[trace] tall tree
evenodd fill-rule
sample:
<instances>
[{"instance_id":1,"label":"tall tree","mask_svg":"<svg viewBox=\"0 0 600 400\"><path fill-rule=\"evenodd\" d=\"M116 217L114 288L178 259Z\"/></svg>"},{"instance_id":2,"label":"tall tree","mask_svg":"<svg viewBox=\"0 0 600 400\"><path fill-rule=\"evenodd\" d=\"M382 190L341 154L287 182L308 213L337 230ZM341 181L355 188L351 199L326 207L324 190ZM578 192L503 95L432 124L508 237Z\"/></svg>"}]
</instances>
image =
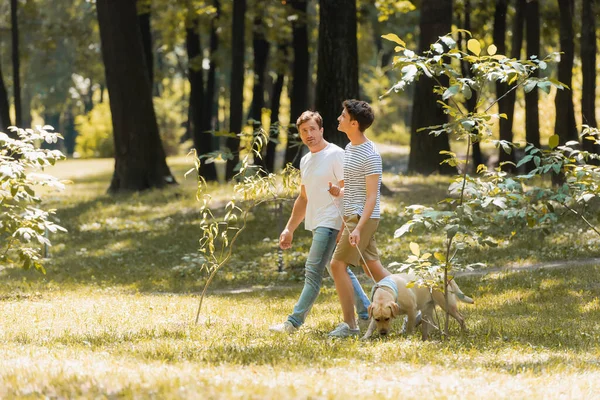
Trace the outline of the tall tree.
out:
<instances>
[{"instance_id":1,"label":"tall tree","mask_svg":"<svg viewBox=\"0 0 600 400\"><path fill-rule=\"evenodd\" d=\"M572 73L574 62L574 30L573 26L574 0L558 0L560 15L560 30L559 34L560 42L561 60L558 66L558 80L570 88L572 87ZM574 112L574 107L571 89L558 90L555 99L556 116L555 123L555 133L559 136L561 145L572 140L578 140L578 137Z\"/></svg>"},{"instance_id":2,"label":"tall tree","mask_svg":"<svg viewBox=\"0 0 600 400\"><path fill-rule=\"evenodd\" d=\"M527 2L526 7L526 35L527 57L535 56L540 57L540 25L539 4L539 0L532 0ZM539 90L533 90L525 94L526 122L526 141L540 149L539 105ZM529 171L536 167L533 163L528 163L525 168ZM531 77L539 77L539 70L535 70Z\"/></svg>"},{"instance_id":3,"label":"tall tree","mask_svg":"<svg viewBox=\"0 0 600 400\"><path fill-rule=\"evenodd\" d=\"M12 125L10 118L10 112L9 114L10 105L6 88L4 81L0 62L0 131L7 133L7 127Z\"/></svg>"},{"instance_id":4,"label":"tall tree","mask_svg":"<svg viewBox=\"0 0 600 400\"><path fill-rule=\"evenodd\" d=\"M232 35L232 44L231 48L232 52L231 65L230 94L230 132L234 134L238 134L242 132L243 108L244 70L245 34L245 26L246 0L236 0L233 4ZM234 175L234 170L239 161L239 147L240 141L238 137L228 137L226 142L227 148L231 151L233 158L227 162L226 175L227 179L231 179Z\"/></svg>"},{"instance_id":5,"label":"tall tree","mask_svg":"<svg viewBox=\"0 0 600 400\"><path fill-rule=\"evenodd\" d=\"M140 29L138 23L135 0L97 0L96 5L100 32L102 55L105 68L106 85L108 89L115 145L115 168L109 192L138 191L150 188L161 187L176 182L166 163L166 157L159 134L146 64L143 51Z\"/></svg>"},{"instance_id":6,"label":"tall tree","mask_svg":"<svg viewBox=\"0 0 600 400\"><path fill-rule=\"evenodd\" d=\"M484 164L483 156L479 142L473 142L472 147L472 155L473 165L475 169L481 164ZM464 7L464 17L463 28L471 33L471 12L472 12L470 0L465 0ZM476 112L477 106L477 96L473 96L465 101L465 106L468 112ZM461 65L461 72L464 77L471 77L472 73L468 62L462 60ZM463 35L459 30L458 35L458 43L461 47L462 51L467 51L466 43L468 39L467 35Z\"/></svg>"},{"instance_id":7,"label":"tall tree","mask_svg":"<svg viewBox=\"0 0 600 400\"><path fill-rule=\"evenodd\" d=\"M19 34L18 15L18 0L11 0L11 24L12 46L13 85L15 114L15 125L22 128L22 110L21 91L20 68Z\"/></svg>"},{"instance_id":8,"label":"tall tree","mask_svg":"<svg viewBox=\"0 0 600 400\"><path fill-rule=\"evenodd\" d=\"M581 102L582 118L582 123L593 127L597 127L595 111L596 73L596 51L597 53L594 0L583 0L582 9L581 55L583 81L582 86L582 98ZM599 148L591 141L584 138L582 144L584 149L593 152L598 152Z\"/></svg>"},{"instance_id":9,"label":"tall tree","mask_svg":"<svg viewBox=\"0 0 600 400\"><path fill-rule=\"evenodd\" d=\"M291 0L290 3L293 9L292 28L292 38L293 60L291 83L290 108L290 126L288 129L288 139L286 147L285 159L285 163L293 163L294 166L299 167L300 159L299 155L300 147L293 147L294 141L290 139L298 133L297 128L294 123L301 113L309 108L309 99L308 95L309 85L309 42L307 24L307 12L308 0Z\"/></svg>"},{"instance_id":10,"label":"tall tree","mask_svg":"<svg viewBox=\"0 0 600 400\"><path fill-rule=\"evenodd\" d=\"M447 123L448 119L442 108L437 102L438 98L434 91L434 81L423 78L416 83L413 101L413 108L411 122L411 136L408 172L426 174L437 172L444 174L451 174L456 172L455 168L451 167L446 163L440 164L444 158L439 151L450 151L449 140L447 134L442 134L436 137L428 134L428 132L416 132L421 127ZM421 4L419 28L420 26L419 53L428 50L431 43L437 42L438 37L446 34L451 31L452 13L452 0L423 0ZM441 82L447 85L447 80Z\"/></svg>"},{"instance_id":11,"label":"tall tree","mask_svg":"<svg viewBox=\"0 0 600 400\"><path fill-rule=\"evenodd\" d=\"M144 54L146 61L146 66L148 70L149 80L151 86L153 85L154 77L154 67L152 43L151 22L151 0L137 0L138 19L141 33Z\"/></svg>"},{"instance_id":12,"label":"tall tree","mask_svg":"<svg viewBox=\"0 0 600 400\"><path fill-rule=\"evenodd\" d=\"M213 150L211 133L205 129L205 124L203 121L203 117L206 112L205 107L204 85L202 64L203 60L200 35L200 21L195 9L190 5L186 22L186 48L188 55L188 78L190 85L189 111L188 113L194 147L199 156L209 153ZM216 180L216 171L213 163L206 163L206 158L202 156L199 173L207 180Z\"/></svg>"},{"instance_id":13,"label":"tall tree","mask_svg":"<svg viewBox=\"0 0 600 400\"><path fill-rule=\"evenodd\" d=\"M340 114L342 109L342 102L346 99L358 98L359 93L358 80L358 56L357 39L356 0L320 0L319 4L320 8L318 55L316 95L316 108L321 113L323 120L324 135L327 141L338 145L343 148L348 142L347 135L337 130L338 123L337 118Z\"/></svg>"},{"instance_id":14,"label":"tall tree","mask_svg":"<svg viewBox=\"0 0 600 400\"><path fill-rule=\"evenodd\" d=\"M263 23L263 18L262 14L267 5L265 1L257 1L255 4L255 12L253 24L253 64L254 78L252 99L249 112L249 119L253 121L252 125L255 131L259 129L262 125L262 110L265 106L265 84L267 68L267 64L270 46L266 38L265 26ZM265 163L263 159L255 157L254 163L261 166L266 169Z\"/></svg>"},{"instance_id":15,"label":"tall tree","mask_svg":"<svg viewBox=\"0 0 600 400\"><path fill-rule=\"evenodd\" d=\"M496 95L499 100L498 103L499 113L506 114L508 119L500 119L500 140L511 142L513 141L512 126L512 114L508 120L510 98L506 94L509 89L508 83L498 81L496 84ZM506 20L508 5L508 0L496 0L496 5L494 17L493 40L499 54L507 54L506 41ZM515 162L514 152L508 153L500 145L499 150L499 162ZM510 164L505 164L502 168L506 171L514 172L514 165Z\"/></svg>"}]
</instances>

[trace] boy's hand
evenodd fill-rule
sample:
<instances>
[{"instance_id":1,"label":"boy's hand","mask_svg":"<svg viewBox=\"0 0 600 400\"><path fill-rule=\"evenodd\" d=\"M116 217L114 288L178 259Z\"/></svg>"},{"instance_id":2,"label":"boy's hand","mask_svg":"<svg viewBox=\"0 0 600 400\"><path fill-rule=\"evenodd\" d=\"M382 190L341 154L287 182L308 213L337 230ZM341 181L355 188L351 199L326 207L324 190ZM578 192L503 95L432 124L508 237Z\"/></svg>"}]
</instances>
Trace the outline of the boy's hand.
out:
<instances>
[{"instance_id":1,"label":"boy's hand","mask_svg":"<svg viewBox=\"0 0 600 400\"><path fill-rule=\"evenodd\" d=\"M293 233L288 230L289 229L284 229L280 235L279 242L280 248L285 250L291 248L291 244L293 239Z\"/></svg>"},{"instance_id":2,"label":"boy's hand","mask_svg":"<svg viewBox=\"0 0 600 400\"><path fill-rule=\"evenodd\" d=\"M357 228L355 228L351 233L349 236L349 241L351 245L355 247L359 245L360 241L360 230Z\"/></svg>"},{"instance_id":3,"label":"boy's hand","mask_svg":"<svg viewBox=\"0 0 600 400\"><path fill-rule=\"evenodd\" d=\"M335 197L338 197L340 194L341 190L339 186L332 184L332 182L329 182L329 188L328 190L331 195Z\"/></svg>"}]
</instances>

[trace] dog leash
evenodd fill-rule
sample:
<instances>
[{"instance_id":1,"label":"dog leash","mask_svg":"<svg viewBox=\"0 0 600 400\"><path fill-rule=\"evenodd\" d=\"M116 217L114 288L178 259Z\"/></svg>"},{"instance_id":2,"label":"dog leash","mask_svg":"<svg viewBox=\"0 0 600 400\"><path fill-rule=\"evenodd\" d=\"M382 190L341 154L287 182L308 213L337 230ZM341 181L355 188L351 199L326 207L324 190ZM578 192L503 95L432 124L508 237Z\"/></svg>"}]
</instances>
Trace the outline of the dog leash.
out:
<instances>
[{"instance_id":1,"label":"dog leash","mask_svg":"<svg viewBox=\"0 0 600 400\"><path fill-rule=\"evenodd\" d=\"M343 217L343 215L341 211L337 205L336 205L333 197L329 191L328 189L329 198L330 197L331 202L337 210L338 214L342 221L342 225L350 237L351 233ZM363 255L358 246L357 244L355 247L359 254L362 261L366 267L369 273L369 275L373 281L376 286L377 282L374 277ZM337 180L337 178L334 173L334 176Z\"/></svg>"}]
</instances>

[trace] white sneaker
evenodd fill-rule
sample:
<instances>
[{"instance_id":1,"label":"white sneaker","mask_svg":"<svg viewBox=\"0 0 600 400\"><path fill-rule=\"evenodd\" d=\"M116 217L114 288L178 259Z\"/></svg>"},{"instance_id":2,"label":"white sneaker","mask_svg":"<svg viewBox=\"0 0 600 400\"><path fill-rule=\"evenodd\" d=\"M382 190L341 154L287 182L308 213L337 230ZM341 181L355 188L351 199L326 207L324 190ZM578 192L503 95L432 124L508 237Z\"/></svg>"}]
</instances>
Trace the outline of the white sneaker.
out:
<instances>
[{"instance_id":1,"label":"white sneaker","mask_svg":"<svg viewBox=\"0 0 600 400\"><path fill-rule=\"evenodd\" d=\"M275 332L286 333L291 334L295 333L298 329L299 328L294 327L292 323L289 321L284 321L286 322L280 324L274 325L270 327L269 328L270 331Z\"/></svg>"},{"instance_id":2,"label":"white sneaker","mask_svg":"<svg viewBox=\"0 0 600 400\"><path fill-rule=\"evenodd\" d=\"M342 322L332 331L327 335L330 337L344 338L351 337L358 337L360 334L360 330L359 328L353 329L351 329L347 323L343 322Z\"/></svg>"}]
</instances>

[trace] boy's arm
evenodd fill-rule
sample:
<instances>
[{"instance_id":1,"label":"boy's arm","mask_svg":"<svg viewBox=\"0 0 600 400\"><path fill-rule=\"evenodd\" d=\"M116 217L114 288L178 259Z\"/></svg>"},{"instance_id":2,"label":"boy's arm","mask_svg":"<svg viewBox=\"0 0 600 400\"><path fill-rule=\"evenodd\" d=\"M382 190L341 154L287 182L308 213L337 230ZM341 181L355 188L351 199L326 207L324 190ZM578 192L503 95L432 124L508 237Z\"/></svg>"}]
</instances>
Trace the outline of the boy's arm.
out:
<instances>
[{"instance_id":1,"label":"boy's arm","mask_svg":"<svg viewBox=\"0 0 600 400\"><path fill-rule=\"evenodd\" d=\"M373 174L365 176L366 186L366 199L362 215L356 227L359 231L370 218L373 212L376 205L377 196L379 187L379 180L380 174Z\"/></svg>"},{"instance_id":2,"label":"boy's arm","mask_svg":"<svg viewBox=\"0 0 600 400\"><path fill-rule=\"evenodd\" d=\"M285 228L280 235L279 241L281 249L286 249L290 248L293 238L293 234L299 225L305 218L307 203L307 197L305 187L304 185L301 185L301 190L299 195L295 201L294 204L291 215L287 223Z\"/></svg>"}]
</instances>

